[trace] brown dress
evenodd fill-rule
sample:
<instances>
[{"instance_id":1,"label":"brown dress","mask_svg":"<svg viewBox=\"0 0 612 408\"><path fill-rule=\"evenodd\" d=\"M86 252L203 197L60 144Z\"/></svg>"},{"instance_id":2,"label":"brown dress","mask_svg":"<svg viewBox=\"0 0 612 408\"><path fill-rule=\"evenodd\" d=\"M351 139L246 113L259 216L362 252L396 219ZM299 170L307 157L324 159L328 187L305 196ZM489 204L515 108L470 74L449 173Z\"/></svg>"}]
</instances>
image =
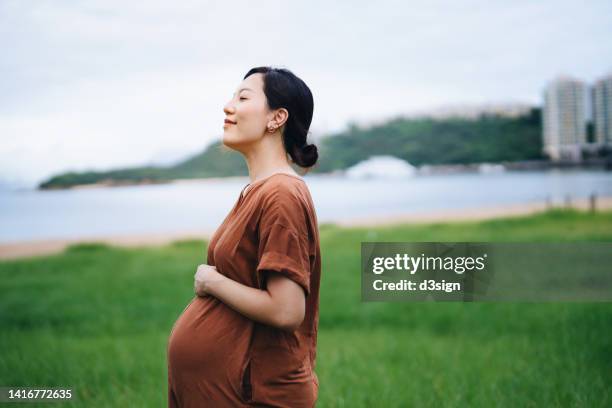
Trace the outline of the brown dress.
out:
<instances>
[{"instance_id":1,"label":"brown dress","mask_svg":"<svg viewBox=\"0 0 612 408\"><path fill-rule=\"evenodd\" d=\"M212 296L194 297L173 326L168 343L168 407L202 408L243 407L248 406L301 408L314 406L318 396L318 378L314 371L316 353L321 263L317 218L307 185L301 177L285 173L276 173L246 186L232 209L210 240L206 263L215 266L219 272L244 285L265 289L267 270L276 271L298 283L306 293L306 308L304 322L295 331L286 331L249 319Z\"/></svg>"}]
</instances>

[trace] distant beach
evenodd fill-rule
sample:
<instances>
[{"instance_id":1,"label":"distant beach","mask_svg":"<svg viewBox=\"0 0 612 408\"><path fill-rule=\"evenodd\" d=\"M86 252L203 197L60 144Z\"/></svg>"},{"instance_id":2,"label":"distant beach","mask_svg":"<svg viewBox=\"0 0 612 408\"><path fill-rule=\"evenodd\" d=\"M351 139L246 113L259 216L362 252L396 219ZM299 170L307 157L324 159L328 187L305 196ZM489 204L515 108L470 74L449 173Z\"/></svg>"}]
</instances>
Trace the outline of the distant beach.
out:
<instances>
[{"instance_id":1,"label":"distant beach","mask_svg":"<svg viewBox=\"0 0 612 408\"><path fill-rule=\"evenodd\" d=\"M341 226L346 227L361 226L376 226L391 225L407 223L420 223L453 222L491 219L503 217L527 215L545 211L551 207L551 204L544 202L535 202L531 203L475 208L424 212L416 214L410 214L387 217L364 217L340 221L334 224ZM607 210L612 209L612 197L597 197L596 210ZM586 211L590 209L590 204L588 199L577 199L572 201L569 207L572 208ZM555 204L553 208L567 208L563 205Z\"/></svg>"},{"instance_id":2,"label":"distant beach","mask_svg":"<svg viewBox=\"0 0 612 408\"><path fill-rule=\"evenodd\" d=\"M84 237L75 239L34 240L4 243L0 244L0 259L13 259L43 255L48 255L61 252L69 246L74 244L95 242L122 247L155 246L163 246L179 240L206 240L213 234L215 230L192 230L167 233ZM546 202L533 203L499 206L413 213L401 215L372 217L360 217L331 223L341 227L370 227L417 223L456 222L482 220L504 217L522 216L541 212L551 208L551 204ZM596 210L612 210L612 197L597 197ZM590 210L590 201L585 199L575 199L570 204L571 208L586 211ZM563 205L555 204L554 208L567 208Z\"/></svg>"}]
</instances>

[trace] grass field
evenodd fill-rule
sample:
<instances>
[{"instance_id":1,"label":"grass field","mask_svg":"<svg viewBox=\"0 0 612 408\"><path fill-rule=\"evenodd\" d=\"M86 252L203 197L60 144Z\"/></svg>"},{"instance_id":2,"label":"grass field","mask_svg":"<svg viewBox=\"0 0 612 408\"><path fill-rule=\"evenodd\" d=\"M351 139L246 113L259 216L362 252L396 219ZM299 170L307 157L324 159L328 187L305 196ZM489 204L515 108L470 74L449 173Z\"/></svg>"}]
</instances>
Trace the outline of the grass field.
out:
<instances>
[{"instance_id":1,"label":"grass field","mask_svg":"<svg viewBox=\"0 0 612 408\"><path fill-rule=\"evenodd\" d=\"M342 229L329 225L321 225L321 245L323 261L318 350L316 371L320 380L319 407L473 407L552 407L559 406L612 407L612 303L362 303L360 299L360 241L510 241L515 242L612 241L612 212L592 214L568 210L556 210L534 216L474 222L371 228ZM171 327L193 295L193 276L197 265L206 261L206 243L202 241L183 241L161 248L119 248L96 244L80 244L54 256L0 262L0 386L72 387L79 402L72 406L97 407L165 407L167 399L166 344Z\"/></svg>"}]
</instances>

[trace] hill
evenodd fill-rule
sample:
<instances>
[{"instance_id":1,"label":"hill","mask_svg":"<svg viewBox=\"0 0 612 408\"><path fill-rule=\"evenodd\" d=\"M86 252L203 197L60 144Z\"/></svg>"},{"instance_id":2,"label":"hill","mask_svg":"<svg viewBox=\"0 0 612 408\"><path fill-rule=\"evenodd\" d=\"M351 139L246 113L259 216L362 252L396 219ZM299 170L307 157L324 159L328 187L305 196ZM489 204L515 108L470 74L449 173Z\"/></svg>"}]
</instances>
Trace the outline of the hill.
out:
<instances>
[{"instance_id":1,"label":"hill","mask_svg":"<svg viewBox=\"0 0 612 408\"><path fill-rule=\"evenodd\" d=\"M400 117L379 125L364 128L351 124L346 131L324 137L319 143L320 161L310 172L319 173L345 169L373 155L392 155L405 160L414 165L433 164L461 164L485 162L516 161L542 159L541 122L541 110L534 107L529 114L517 117L509 117L493 115L482 115L476 119L459 118L437 119L428 118L412 119ZM65 188L77 185L98 183L119 184L148 183L163 182L175 179L238 176L247 174L246 164L240 154L223 146L222 141L217 141L199 153L173 166L159 167L150 166L119 169L110 171L69 172L54 176L39 185L40 189Z\"/></svg>"}]
</instances>

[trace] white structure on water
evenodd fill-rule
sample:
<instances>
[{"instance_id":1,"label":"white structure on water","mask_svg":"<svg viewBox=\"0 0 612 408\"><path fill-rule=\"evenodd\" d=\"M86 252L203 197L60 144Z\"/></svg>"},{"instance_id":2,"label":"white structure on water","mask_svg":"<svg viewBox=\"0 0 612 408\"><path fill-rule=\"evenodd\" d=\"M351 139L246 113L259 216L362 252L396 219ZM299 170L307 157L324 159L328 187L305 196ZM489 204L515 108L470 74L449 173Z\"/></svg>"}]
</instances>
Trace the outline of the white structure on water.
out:
<instances>
[{"instance_id":1,"label":"white structure on water","mask_svg":"<svg viewBox=\"0 0 612 408\"><path fill-rule=\"evenodd\" d=\"M478 169L479 173L486 174L491 174L502 173L506 171L506 167L504 165L495 163L482 163L478 165Z\"/></svg>"},{"instance_id":2,"label":"white structure on water","mask_svg":"<svg viewBox=\"0 0 612 408\"><path fill-rule=\"evenodd\" d=\"M350 178L366 178L370 177L377 178L399 178L410 177L414 175L417 169L406 161L393 156L386 155L384 156L373 156L349 168L345 172L346 176Z\"/></svg>"}]
</instances>

